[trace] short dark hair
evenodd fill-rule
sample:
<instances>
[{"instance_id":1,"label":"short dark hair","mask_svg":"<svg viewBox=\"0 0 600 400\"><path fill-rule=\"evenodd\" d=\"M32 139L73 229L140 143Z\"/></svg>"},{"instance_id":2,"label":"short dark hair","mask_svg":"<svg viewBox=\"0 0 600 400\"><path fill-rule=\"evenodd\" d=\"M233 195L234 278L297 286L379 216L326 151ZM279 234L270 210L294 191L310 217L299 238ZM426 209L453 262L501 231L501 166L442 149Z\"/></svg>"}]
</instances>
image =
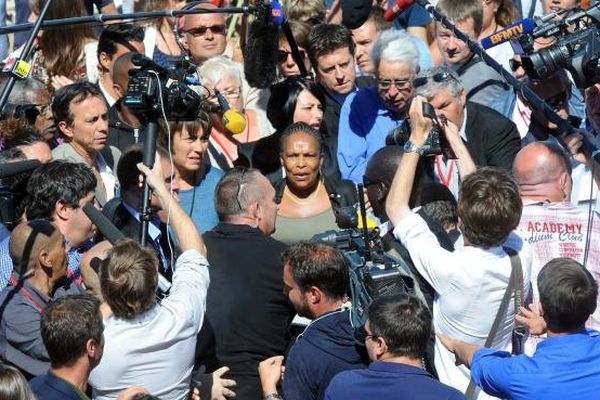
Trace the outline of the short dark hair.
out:
<instances>
[{"instance_id":1,"label":"short dark hair","mask_svg":"<svg viewBox=\"0 0 600 400\"><path fill-rule=\"evenodd\" d=\"M251 168L237 167L226 172L219 181L215 189L214 203L217 214L221 221L225 221L230 217L239 215L244 213L252 203L258 201L265 195L256 183L258 177L262 175L259 170Z\"/></svg>"},{"instance_id":2,"label":"short dark hair","mask_svg":"<svg viewBox=\"0 0 600 400\"><path fill-rule=\"evenodd\" d=\"M126 47L131 51L136 51L130 44L130 42L143 42L144 38L144 29L140 26L128 23L124 24L111 24L106 26L100 35L98 41L97 54L98 58L103 51L106 54L111 57L117 52L117 45L122 45Z\"/></svg>"},{"instance_id":3,"label":"short dark hair","mask_svg":"<svg viewBox=\"0 0 600 400\"><path fill-rule=\"evenodd\" d=\"M121 192L122 191L128 191L139 187L139 176L141 172L137 168L137 164L143 161L144 145L140 143L129 146L122 154L117 165L117 176ZM168 159L170 154L161 146L157 146L156 150L160 157Z\"/></svg>"},{"instance_id":4,"label":"short dark hair","mask_svg":"<svg viewBox=\"0 0 600 400\"><path fill-rule=\"evenodd\" d=\"M419 360L423 357L432 329L432 317L428 308L417 298L410 295L405 294L396 296L382 296L373 300L368 310L368 322L372 335L384 338L388 347L388 351L395 356L403 356Z\"/></svg>"},{"instance_id":5,"label":"short dark hair","mask_svg":"<svg viewBox=\"0 0 600 400\"><path fill-rule=\"evenodd\" d=\"M133 240L125 239L118 243L109 251L109 255L101 264L100 283L102 295L116 317L124 319L132 319L153 307L156 303L156 290L158 283L158 260L155 252L151 249L143 247Z\"/></svg>"},{"instance_id":6,"label":"short dark hair","mask_svg":"<svg viewBox=\"0 0 600 400\"><path fill-rule=\"evenodd\" d=\"M458 205L458 213L461 223L461 230L465 238L471 245L485 249L503 244L508 236L517 226L520 220L522 211L522 203L518 185L510 173L503 169L495 167L482 167L465 178L460 185L460 193Z\"/></svg>"},{"instance_id":7,"label":"short dark hair","mask_svg":"<svg viewBox=\"0 0 600 400\"><path fill-rule=\"evenodd\" d=\"M82 294L63 297L49 304L42 314L41 321L41 335L53 368L72 365L82 355L86 353L87 342L90 338L99 345L102 343L104 326L100 309L100 301L94 296L87 294Z\"/></svg>"},{"instance_id":8,"label":"short dark hair","mask_svg":"<svg viewBox=\"0 0 600 400\"><path fill-rule=\"evenodd\" d=\"M385 10L379 6L373 6L369 15L368 20L372 20L374 22L377 32L381 32L388 29L392 28L392 23L385 20L384 16Z\"/></svg>"},{"instance_id":9,"label":"short dark hair","mask_svg":"<svg viewBox=\"0 0 600 400\"><path fill-rule=\"evenodd\" d=\"M70 106L72 102L79 103L91 97L98 97L104 100L104 98L98 87L91 83L86 81L81 81L61 87L55 93L52 103L52 110L55 122L58 126L59 122L64 121L70 126L73 122L74 117L73 117Z\"/></svg>"},{"instance_id":10,"label":"short dark hair","mask_svg":"<svg viewBox=\"0 0 600 400\"><path fill-rule=\"evenodd\" d=\"M305 90L309 91L321 104L324 110L325 104L325 96L322 88L315 82L309 79L297 76L292 76L271 86L271 93L268 101L266 114L271 124L275 129L280 131L284 129L293 122L293 118L296 107L299 94Z\"/></svg>"},{"instance_id":11,"label":"short dark hair","mask_svg":"<svg viewBox=\"0 0 600 400\"><path fill-rule=\"evenodd\" d=\"M280 152L283 149L283 145L287 139L294 135L299 133L306 134L312 137L316 142L319 153L322 153L322 139L320 133L316 129L304 122L297 122L288 126L283 132L280 138Z\"/></svg>"},{"instance_id":12,"label":"short dark hair","mask_svg":"<svg viewBox=\"0 0 600 400\"><path fill-rule=\"evenodd\" d=\"M597 306L598 285L591 273L580 263L570 258L555 258L547 263L540 271L537 281L540 299L543 310L543 316L549 330L555 333L567 333L582 328L589 317L595 310Z\"/></svg>"},{"instance_id":13,"label":"short dark hair","mask_svg":"<svg viewBox=\"0 0 600 400\"><path fill-rule=\"evenodd\" d=\"M56 202L61 201L74 208L79 207L79 201L95 190L97 181L90 167L82 163L74 163L63 160L54 160L37 168L32 174L27 185L26 208L26 216L27 220L38 219L46 219L53 220Z\"/></svg>"},{"instance_id":14,"label":"short dark hair","mask_svg":"<svg viewBox=\"0 0 600 400\"><path fill-rule=\"evenodd\" d=\"M312 286L318 287L329 299L334 300L342 299L346 296L349 286L349 278L348 267L342 253L333 247L322 243L304 241L295 244L285 250L282 256L283 264L289 265L293 273L295 282L306 291Z\"/></svg>"},{"instance_id":15,"label":"short dark hair","mask_svg":"<svg viewBox=\"0 0 600 400\"><path fill-rule=\"evenodd\" d=\"M297 45L302 48L306 49L308 45L308 36L311 29L311 25L305 22L297 20L288 20L289 26L292 32L292 35L295 40ZM283 28L280 28L278 34L278 41L284 40L287 42L288 40Z\"/></svg>"},{"instance_id":16,"label":"short dark hair","mask_svg":"<svg viewBox=\"0 0 600 400\"><path fill-rule=\"evenodd\" d=\"M189 121L167 121L160 119L158 124L159 130L157 143L166 149L169 149L169 141L172 141L176 132L182 132L185 128L190 135L195 133L196 131L201 130L203 136L208 138L211 133L213 127L211 117L209 114L203 111L199 111L195 120Z\"/></svg>"},{"instance_id":17,"label":"short dark hair","mask_svg":"<svg viewBox=\"0 0 600 400\"><path fill-rule=\"evenodd\" d=\"M339 49L348 48L351 55L354 56L355 52L355 44L353 40L351 31L343 25L333 24L319 24L314 27L309 34L307 52L312 65L316 69L318 65L317 60L321 56L329 54Z\"/></svg>"}]
</instances>

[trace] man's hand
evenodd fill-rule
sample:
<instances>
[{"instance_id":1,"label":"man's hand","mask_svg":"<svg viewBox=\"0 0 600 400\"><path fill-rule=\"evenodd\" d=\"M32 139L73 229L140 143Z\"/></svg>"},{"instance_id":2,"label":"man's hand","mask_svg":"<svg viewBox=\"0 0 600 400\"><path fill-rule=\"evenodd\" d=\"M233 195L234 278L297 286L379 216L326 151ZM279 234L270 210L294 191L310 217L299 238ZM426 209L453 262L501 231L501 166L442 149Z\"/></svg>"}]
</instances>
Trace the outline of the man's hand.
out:
<instances>
[{"instance_id":1,"label":"man's hand","mask_svg":"<svg viewBox=\"0 0 600 400\"><path fill-rule=\"evenodd\" d=\"M520 307L520 314L515 316L515 320L520 324L526 327L529 331L531 335L536 335L536 336L545 334L547 330L546 324L538 309L534 304L530 304L528 308L524 307Z\"/></svg>"},{"instance_id":2,"label":"man's hand","mask_svg":"<svg viewBox=\"0 0 600 400\"><path fill-rule=\"evenodd\" d=\"M156 153L154 167L150 169L142 163L138 163L137 166L138 170L143 173L144 177L140 176L140 187L143 183L144 178L159 200L163 209L167 209L170 196L170 194L164 183L164 177L162 173L160 156Z\"/></svg>"},{"instance_id":3,"label":"man's hand","mask_svg":"<svg viewBox=\"0 0 600 400\"><path fill-rule=\"evenodd\" d=\"M446 119L444 127L442 127L448 143L457 159L457 163L460 177L463 179L471 173L475 172L476 168L477 168L465 144L460 136L458 127L452 122Z\"/></svg>"},{"instance_id":4,"label":"man's hand","mask_svg":"<svg viewBox=\"0 0 600 400\"><path fill-rule=\"evenodd\" d=\"M273 356L259 363L259 367L258 367L263 393L265 395L277 393L277 385L279 381L283 379L283 374L285 367L283 366L284 356Z\"/></svg>"},{"instance_id":5,"label":"man's hand","mask_svg":"<svg viewBox=\"0 0 600 400\"><path fill-rule=\"evenodd\" d=\"M569 135L562 135L562 139L564 142L567 150L573 157L577 161L581 163L588 164L591 158L588 154L584 153L582 147L584 135L587 133L581 130L576 130L576 132Z\"/></svg>"},{"instance_id":6,"label":"man's hand","mask_svg":"<svg viewBox=\"0 0 600 400\"><path fill-rule=\"evenodd\" d=\"M222 376L229 371L229 367L221 367L212 373L212 377L211 400L225 400L228 398L234 398L236 395L234 391L230 389L236 386L236 382L235 380L223 378Z\"/></svg>"},{"instance_id":7,"label":"man's hand","mask_svg":"<svg viewBox=\"0 0 600 400\"><path fill-rule=\"evenodd\" d=\"M455 363L457 366L463 364L469 368L471 366L473 357L476 351L480 349L481 346L470 344L447 336L440 333L436 334L440 341L450 352L454 354L456 359Z\"/></svg>"},{"instance_id":8,"label":"man's hand","mask_svg":"<svg viewBox=\"0 0 600 400\"><path fill-rule=\"evenodd\" d=\"M411 130L410 141L417 146L422 146L426 141L433 125L433 121L428 117L423 115L423 104L427 102L425 98L421 96L417 96L413 98L409 111Z\"/></svg>"},{"instance_id":9,"label":"man's hand","mask_svg":"<svg viewBox=\"0 0 600 400\"><path fill-rule=\"evenodd\" d=\"M142 394L150 394L144 387L138 386L133 386L119 393L117 400L130 400L134 398L134 396Z\"/></svg>"}]
</instances>

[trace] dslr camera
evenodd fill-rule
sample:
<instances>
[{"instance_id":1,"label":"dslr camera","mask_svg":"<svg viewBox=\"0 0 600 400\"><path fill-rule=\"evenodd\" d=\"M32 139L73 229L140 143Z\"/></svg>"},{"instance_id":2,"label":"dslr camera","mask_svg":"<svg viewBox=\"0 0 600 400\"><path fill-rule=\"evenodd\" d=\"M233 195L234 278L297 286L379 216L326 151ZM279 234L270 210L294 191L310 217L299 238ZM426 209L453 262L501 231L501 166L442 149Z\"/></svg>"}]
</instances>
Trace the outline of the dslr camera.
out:
<instances>
[{"instance_id":1,"label":"dslr camera","mask_svg":"<svg viewBox=\"0 0 600 400\"><path fill-rule=\"evenodd\" d=\"M422 112L424 116L429 118L433 121L433 125L428 135L427 140L424 145L424 156L433 156L442 154L447 158L456 158L449 145L445 136L442 124L446 124L446 118L443 116L440 117L442 125L438 120L433 106L429 103L423 103L423 107ZM385 140L386 145L391 145L404 146L409 139L411 134L411 128L410 119L406 118L395 128L388 133Z\"/></svg>"}]
</instances>

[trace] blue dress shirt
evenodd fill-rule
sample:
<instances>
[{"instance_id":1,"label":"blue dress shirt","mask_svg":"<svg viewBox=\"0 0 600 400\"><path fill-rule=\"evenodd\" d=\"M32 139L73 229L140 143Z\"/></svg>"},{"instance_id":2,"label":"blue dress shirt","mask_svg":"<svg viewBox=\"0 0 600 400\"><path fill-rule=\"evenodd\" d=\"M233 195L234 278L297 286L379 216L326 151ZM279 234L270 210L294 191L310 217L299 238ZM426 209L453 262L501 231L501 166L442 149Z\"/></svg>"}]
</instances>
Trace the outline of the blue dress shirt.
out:
<instances>
[{"instance_id":1,"label":"blue dress shirt","mask_svg":"<svg viewBox=\"0 0 600 400\"><path fill-rule=\"evenodd\" d=\"M339 124L337 157L342 178L350 180L356 183L362 183L368 160L376 151L385 146L385 139L388 133L403 121L402 117L394 114L386 108L377 91L377 87L367 87L348 95L341 109Z\"/></svg>"}]
</instances>

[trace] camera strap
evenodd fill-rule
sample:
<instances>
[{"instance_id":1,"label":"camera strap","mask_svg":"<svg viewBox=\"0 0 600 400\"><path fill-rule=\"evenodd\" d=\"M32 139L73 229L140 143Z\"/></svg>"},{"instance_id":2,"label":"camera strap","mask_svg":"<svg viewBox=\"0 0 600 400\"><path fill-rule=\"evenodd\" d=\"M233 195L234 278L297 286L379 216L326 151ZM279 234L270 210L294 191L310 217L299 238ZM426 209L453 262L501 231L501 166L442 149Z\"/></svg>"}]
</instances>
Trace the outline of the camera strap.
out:
<instances>
[{"instance_id":1,"label":"camera strap","mask_svg":"<svg viewBox=\"0 0 600 400\"><path fill-rule=\"evenodd\" d=\"M483 347L490 348L503 319L506 314L510 298L513 292L515 293L514 300L515 314L519 312L519 307L522 303L523 291L523 274L521 261L516 251L507 247L503 247L503 250L509 255L511 264L511 272L508 284L492 326ZM472 399L476 388L476 386L471 378L465 396L468 400Z\"/></svg>"}]
</instances>

